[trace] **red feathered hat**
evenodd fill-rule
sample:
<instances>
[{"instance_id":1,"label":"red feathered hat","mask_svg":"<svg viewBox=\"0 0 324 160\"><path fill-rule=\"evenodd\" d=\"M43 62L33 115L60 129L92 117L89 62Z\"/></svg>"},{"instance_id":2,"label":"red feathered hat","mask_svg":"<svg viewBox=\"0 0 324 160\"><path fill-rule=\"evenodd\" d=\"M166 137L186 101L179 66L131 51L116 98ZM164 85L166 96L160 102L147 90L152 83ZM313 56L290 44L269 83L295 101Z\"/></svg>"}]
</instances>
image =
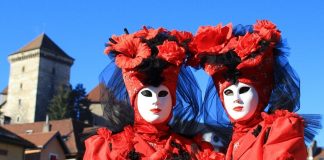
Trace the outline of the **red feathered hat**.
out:
<instances>
[{"instance_id":1,"label":"red feathered hat","mask_svg":"<svg viewBox=\"0 0 324 160\"><path fill-rule=\"evenodd\" d=\"M112 36L109 41L105 50L105 54L113 54L115 57L115 62L118 67L122 69L123 78L130 100L131 105L134 106L136 96L142 88L148 85L157 86L161 84L165 85L169 90L172 97L172 104L175 105L176 97L176 89L179 71L181 65L186 58L184 46L187 40L192 38L192 34L188 32L173 31L169 31L163 28L155 29L143 27L143 29L130 35L126 29L126 34L118 36Z\"/></svg>"},{"instance_id":2,"label":"red feathered hat","mask_svg":"<svg viewBox=\"0 0 324 160\"><path fill-rule=\"evenodd\" d=\"M274 68L274 53L275 46L281 38L280 32L272 22L265 20L261 20L254 24L252 29L243 34L234 34L231 24L225 26L219 25L215 27L212 26L200 27L190 46L192 53L194 53L189 62L190 64L195 65L201 64L205 71L212 76L215 85L218 91L219 97L224 105L223 90L233 84L240 82L251 85L257 90L259 97L258 111L260 112L264 110L269 100L273 88L274 82L273 72Z\"/></svg>"}]
</instances>

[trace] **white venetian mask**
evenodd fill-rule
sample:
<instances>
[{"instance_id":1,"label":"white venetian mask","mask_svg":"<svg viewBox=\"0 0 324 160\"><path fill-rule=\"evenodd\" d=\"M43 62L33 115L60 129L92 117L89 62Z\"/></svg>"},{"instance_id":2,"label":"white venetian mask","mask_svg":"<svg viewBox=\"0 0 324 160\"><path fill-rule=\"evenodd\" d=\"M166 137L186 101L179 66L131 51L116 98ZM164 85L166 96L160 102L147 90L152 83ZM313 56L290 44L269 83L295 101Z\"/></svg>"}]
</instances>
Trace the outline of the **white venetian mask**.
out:
<instances>
[{"instance_id":1,"label":"white venetian mask","mask_svg":"<svg viewBox=\"0 0 324 160\"><path fill-rule=\"evenodd\" d=\"M250 118L253 115L257 108L259 99L258 94L254 87L240 82L238 83L230 86L225 89L224 89L223 93L224 101L225 108L230 117L236 121L246 120Z\"/></svg>"},{"instance_id":2,"label":"white venetian mask","mask_svg":"<svg viewBox=\"0 0 324 160\"><path fill-rule=\"evenodd\" d=\"M149 86L142 88L138 93L137 98L137 102L138 110L143 119L148 122L154 124L165 122L168 118L172 110L172 99L169 90L166 86L162 85L161 85L157 87Z\"/></svg>"}]
</instances>

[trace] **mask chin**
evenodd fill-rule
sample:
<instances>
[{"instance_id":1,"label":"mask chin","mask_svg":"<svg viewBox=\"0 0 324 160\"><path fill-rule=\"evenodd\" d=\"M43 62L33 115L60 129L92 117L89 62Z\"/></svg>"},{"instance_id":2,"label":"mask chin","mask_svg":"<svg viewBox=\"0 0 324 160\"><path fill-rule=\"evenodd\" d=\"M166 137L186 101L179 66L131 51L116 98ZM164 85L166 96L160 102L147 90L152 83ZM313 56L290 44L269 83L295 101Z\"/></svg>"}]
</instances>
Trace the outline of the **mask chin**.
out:
<instances>
[{"instance_id":1,"label":"mask chin","mask_svg":"<svg viewBox=\"0 0 324 160\"><path fill-rule=\"evenodd\" d=\"M169 90L166 86L162 85L161 85L157 87L151 86L147 86L143 88L138 92L137 99L137 108L140 116L147 122L153 124L159 124L164 123L170 119L172 110L172 100L171 95Z\"/></svg>"}]
</instances>

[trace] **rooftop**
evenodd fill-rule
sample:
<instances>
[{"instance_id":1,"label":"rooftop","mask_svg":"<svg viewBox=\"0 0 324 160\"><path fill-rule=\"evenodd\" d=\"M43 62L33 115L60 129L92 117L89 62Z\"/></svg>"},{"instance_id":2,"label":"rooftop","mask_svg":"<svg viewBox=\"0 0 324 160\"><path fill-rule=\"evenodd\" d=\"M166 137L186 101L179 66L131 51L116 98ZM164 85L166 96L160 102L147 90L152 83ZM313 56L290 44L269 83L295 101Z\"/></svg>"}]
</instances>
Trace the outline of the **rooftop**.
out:
<instances>
[{"instance_id":1,"label":"rooftop","mask_svg":"<svg viewBox=\"0 0 324 160\"><path fill-rule=\"evenodd\" d=\"M67 147L70 152L70 154L76 154L81 152L82 153L84 149L83 145L81 142L81 134L83 131L85 127L89 127L90 125L82 123L82 122L74 120L70 118L69 119L57 120L55 120L49 121L50 127L50 132L47 133L49 134L43 134L46 136L50 136L51 133L57 131L59 132ZM38 133L43 133L43 126L45 125L45 121L41 121L43 122L26 123L22 124L17 124L3 125L4 128L19 135L30 133L34 134L34 135ZM44 142L47 138L42 139L44 140L39 140L40 142L36 144L40 144Z\"/></svg>"},{"instance_id":2,"label":"rooftop","mask_svg":"<svg viewBox=\"0 0 324 160\"><path fill-rule=\"evenodd\" d=\"M8 130L0 126L0 141L3 142L9 143L22 146L26 148L35 148L36 146L34 144L27 140Z\"/></svg>"},{"instance_id":3,"label":"rooftop","mask_svg":"<svg viewBox=\"0 0 324 160\"><path fill-rule=\"evenodd\" d=\"M44 33L43 33L37 37L26 45L21 48L16 52L10 55L13 55L19 53L36 49L44 49L50 51L51 51L58 54L63 57L73 60L74 60L73 58L68 55L57 45Z\"/></svg>"},{"instance_id":4,"label":"rooftop","mask_svg":"<svg viewBox=\"0 0 324 160\"><path fill-rule=\"evenodd\" d=\"M101 88L105 85L102 84L98 84L97 86L88 93L87 98L91 101L89 102L96 103L100 103L101 100L100 99Z\"/></svg>"}]
</instances>

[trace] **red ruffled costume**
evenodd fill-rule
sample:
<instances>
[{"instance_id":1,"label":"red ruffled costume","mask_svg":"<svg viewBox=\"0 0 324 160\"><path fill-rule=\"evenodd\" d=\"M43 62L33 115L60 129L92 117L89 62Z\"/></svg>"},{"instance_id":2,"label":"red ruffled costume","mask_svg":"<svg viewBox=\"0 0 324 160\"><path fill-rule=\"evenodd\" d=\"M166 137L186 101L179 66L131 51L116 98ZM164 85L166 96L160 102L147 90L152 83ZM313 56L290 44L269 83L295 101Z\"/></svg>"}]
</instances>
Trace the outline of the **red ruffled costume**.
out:
<instances>
[{"instance_id":1,"label":"red ruffled costume","mask_svg":"<svg viewBox=\"0 0 324 160\"><path fill-rule=\"evenodd\" d=\"M296 114L283 110L278 110L271 114L263 112L268 103L274 84L274 50L281 37L280 32L272 22L265 20L258 21L253 27L253 32L240 36L234 36L231 24L223 27L219 25L215 27L209 26L200 28L194 38L190 46L191 50L194 54L190 61L191 65L203 64L204 70L212 77L220 98L224 106L224 101L223 93L226 88L233 84L240 82L253 86L257 91L259 99L257 109L254 114L250 119L242 121L236 121L230 118L234 126L232 139L226 154L226 160L248 160L252 159L259 160L296 159L305 160L307 156L306 146L304 142L304 122L302 118ZM222 57L220 61L209 62L207 56ZM229 61L225 60L228 57Z\"/></svg>"},{"instance_id":2,"label":"red ruffled costume","mask_svg":"<svg viewBox=\"0 0 324 160\"><path fill-rule=\"evenodd\" d=\"M285 160L289 159L300 160L305 160L307 156L306 146L304 142L304 123L302 118L296 114L289 112L285 110L278 110L274 112L276 113L270 115L266 113L262 112L260 118L254 121L253 125L234 123L234 134L231 142L227 151L226 159L230 160L233 159L241 159L243 160L252 158L258 160Z\"/></svg>"},{"instance_id":3,"label":"red ruffled costume","mask_svg":"<svg viewBox=\"0 0 324 160\"><path fill-rule=\"evenodd\" d=\"M158 53L156 57L168 62L170 65L162 71L163 80L162 84L168 88L172 97L172 104L175 105L176 101L176 88L180 67L185 58L185 49L179 44L192 37L191 33L175 31L170 32L162 28L156 29L148 29L144 27L144 29L132 34L126 34L119 36L113 36L106 49L107 54L111 52L117 53L115 60L116 65L122 69L123 79L132 105L134 109L135 117L133 126L129 125L124 127L124 131L114 134L106 128L102 128L98 129L97 134L89 138L85 141L86 149L84 160L103 160L146 159L154 160L171 159L175 157L185 159L224 159L224 155L219 153L214 152L212 146L208 143L201 140L203 139L197 136L194 140L188 139L174 133L169 129L168 122L172 116L171 114L168 120L163 123L154 125L147 122L142 118L138 111L137 104L137 95L140 90L147 85L144 83L146 76L150 76L136 70L138 66L145 59L151 56L151 48L144 42L152 39L161 33L170 35L177 39L176 41L165 40L162 44L157 45Z\"/></svg>"}]
</instances>

